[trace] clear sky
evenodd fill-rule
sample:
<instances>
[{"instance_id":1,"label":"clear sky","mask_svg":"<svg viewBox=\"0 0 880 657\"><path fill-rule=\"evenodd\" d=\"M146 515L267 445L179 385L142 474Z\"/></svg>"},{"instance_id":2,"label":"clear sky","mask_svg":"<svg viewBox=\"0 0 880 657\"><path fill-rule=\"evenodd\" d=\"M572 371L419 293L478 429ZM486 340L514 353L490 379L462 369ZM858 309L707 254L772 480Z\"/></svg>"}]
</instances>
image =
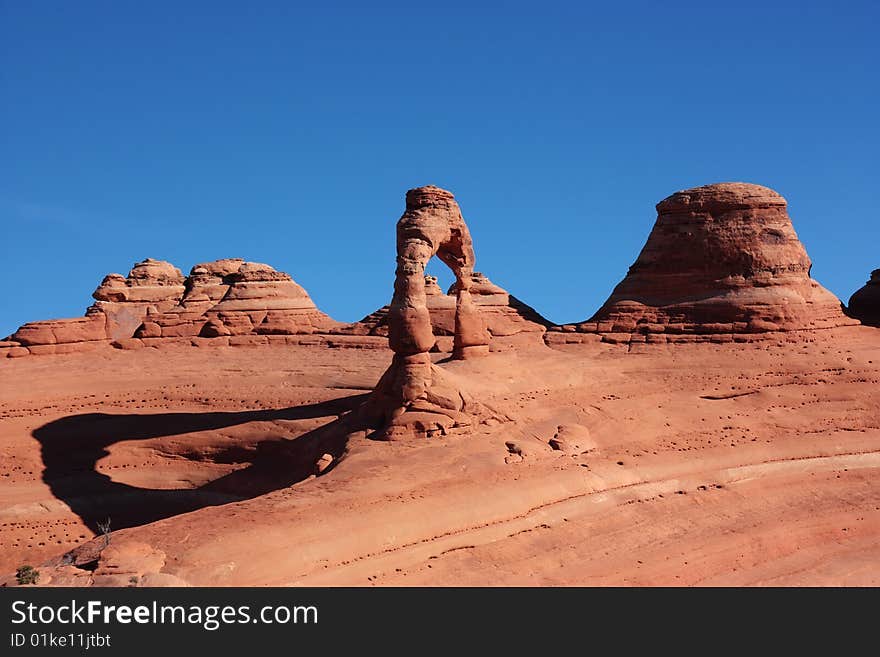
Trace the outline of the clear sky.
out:
<instances>
[{"instance_id":1,"label":"clear sky","mask_svg":"<svg viewBox=\"0 0 880 657\"><path fill-rule=\"evenodd\" d=\"M396 2L169 2L0 0L0 237L3 279L0 338L25 321L81 315L104 274L127 271L145 256L172 261L186 273L195 262L235 256L270 264L291 274L324 310L339 320L356 320L389 301L394 271L394 230L408 188L434 183L455 192L475 240L478 269L557 323L591 316L634 261L655 220L654 204L676 190L719 181L755 181L785 195L794 224L814 263L813 276L845 301L880 264L880 43L878 2Z\"/></svg>"}]
</instances>

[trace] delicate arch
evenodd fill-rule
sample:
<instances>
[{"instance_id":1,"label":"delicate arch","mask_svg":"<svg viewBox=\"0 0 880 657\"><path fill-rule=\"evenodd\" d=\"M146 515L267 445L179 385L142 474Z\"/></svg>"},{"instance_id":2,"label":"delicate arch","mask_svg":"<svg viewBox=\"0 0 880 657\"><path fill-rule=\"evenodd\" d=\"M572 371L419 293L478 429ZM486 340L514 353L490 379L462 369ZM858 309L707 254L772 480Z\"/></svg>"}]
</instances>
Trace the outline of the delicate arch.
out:
<instances>
[{"instance_id":1,"label":"delicate arch","mask_svg":"<svg viewBox=\"0 0 880 657\"><path fill-rule=\"evenodd\" d=\"M428 262L435 255L452 270L455 277L456 307L453 350L453 359L471 358L488 353L489 335L479 311L473 304L470 293L475 261L472 240L457 203L451 193L436 187L430 186L409 190L406 196L406 209L397 225L397 265L393 296L388 315L390 348L395 352L392 363L379 382L369 406L386 421L403 413L414 403L425 399L432 382L432 364L429 353L435 342L427 304L425 269Z\"/></svg>"}]
</instances>

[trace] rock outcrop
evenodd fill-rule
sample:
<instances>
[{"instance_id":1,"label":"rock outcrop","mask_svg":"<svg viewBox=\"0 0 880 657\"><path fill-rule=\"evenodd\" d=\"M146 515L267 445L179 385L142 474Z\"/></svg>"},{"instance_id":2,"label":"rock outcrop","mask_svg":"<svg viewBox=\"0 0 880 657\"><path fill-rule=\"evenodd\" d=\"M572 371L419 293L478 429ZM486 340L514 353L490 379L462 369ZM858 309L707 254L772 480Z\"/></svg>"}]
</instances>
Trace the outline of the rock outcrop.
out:
<instances>
[{"instance_id":1,"label":"rock outcrop","mask_svg":"<svg viewBox=\"0 0 880 657\"><path fill-rule=\"evenodd\" d=\"M264 336L326 333L340 325L318 309L303 288L294 282L288 274L277 271L268 265L236 259L224 259L196 265L187 278L169 262L147 259L136 264L126 277L113 273L106 276L93 294L95 303L88 308L84 317L32 322L24 325L0 344L0 358L84 351L109 342L127 349L145 345L141 338L154 345L176 339L252 336L241 340L267 340Z\"/></svg>"},{"instance_id":2,"label":"rock outcrop","mask_svg":"<svg viewBox=\"0 0 880 657\"><path fill-rule=\"evenodd\" d=\"M604 334L613 340L615 335L660 342L687 335L751 335L771 332L829 328L852 323L844 314L839 300L810 277L811 261L793 229L784 198L773 190L755 184L720 183L677 192L657 204L657 221L639 257L599 311L587 321L561 330Z\"/></svg>"},{"instance_id":3,"label":"rock outcrop","mask_svg":"<svg viewBox=\"0 0 880 657\"><path fill-rule=\"evenodd\" d=\"M449 267L455 276L455 302L453 336L453 359L466 359L488 353L489 335L481 314L472 300L473 272L475 258L471 236L452 193L433 186L410 189L406 195L406 209L397 224L397 266L393 299L387 313L389 344L394 353L392 363L359 413L369 425L379 428L376 437L394 439L441 434L471 424L471 413L479 408L447 372L433 364L429 352L435 344L427 298L438 294L436 283L426 285L425 266L434 254Z\"/></svg>"},{"instance_id":4,"label":"rock outcrop","mask_svg":"<svg viewBox=\"0 0 880 657\"><path fill-rule=\"evenodd\" d=\"M107 343L125 349L178 344L233 346L307 340L332 347L384 348L384 336L396 356L367 407L387 428L394 419L405 434L418 423L395 419L426 401L429 389L441 389L450 377L432 366L430 352L451 353L455 360L488 354L493 341L527 332L550 344L591 339L620 342L748 341L787 332L832 328L862 322L878 326L878 269L866 286L854 294L845 312L839 300L810 277L811 262L792 225L784 198L766 187L742 183L719 183L678 192L658 203L656 222L638 258L598 312L583 323L555 326L474 269L474 250L469 232L453 195L432 185L408 191L405 211L397 225L397 270L392 302L357 323L342 325L319 310L304 289L287 274L264 264L233 258L197 264L186 278L172 263L150 259L136 263L127 276L108 274L93 294L95 302L82 317L26 323L0 344L0 358L81 351ZM434 277L425 276L425 264L435 255L453 270L456 283L444 294ZM463 409L458 401L447 407L435 399L429 403L455 414ZM496 350L521 344L520 338L494 343Z\"/></svg>"},{"instance_id":5,"label":"rock outcrop","mask_svg":"<svg viewBox=\"0 0 880 657\"><path fill-rule=\"evenodd\" d=\"M184 277L179 269L167 262L149 258L134 265L126 278L116 273L107 275L93 294L96 302L86 313L101 313L106 317L107 329L107 337L113 340L130 337L141 324L149 312L162 312L176 305L184 293Z\"/></svg>"},{"instance_id":6,"label":"rock outcrop","mask_svg":"<svg viewBox=\"0 0 880 657\"><path fill-rule=\"evenodd\" d=\"M238 271L245 261L241 259L223 259L195 265L186 279L184 292L178 304L163 309L159 312L150 313L136 329L133 333L138 337L182 337L197 336L207 321L206 313L220 302L229 290L230 284L227 277Z\"/></svg>"},{"instance_id":7,"label":"rock outcrop","mask_svg":"<svg viewBox=\"0 0 880 657\"><path fill-rule=\"evenodd\" d=\"M168 262L148 259L134 265L127 277L113 273L106 276L93 294L95 303L88 308L84 317L32 322L25 324L7 339L20 348L16 351L7 351L7 356L24 355L21 349L26 349L31 354L52 354L87 350L110 340L130 337L150 311L157 311L173 306L178 303L184 291L184 278L180 271Z\"/></svg>"},{"instance_id":8,"label":"rock outcrop","mask_svg":"<svg viewBox=\"0 0 880 657\"><path fill-rule=\"evenodd\" d=\"M535 310L492 282L483 273L473 272L470 291L473 303L479 309L491 338L505 337L522 333L542 333L552 324ZM438 285L436 277L425 276L426 304L435 336L455 336L456 288L454 284L445 294ZM384 306L360 321L341 328L337 332L359 335L387 336L389 328L389 306Z\"/></svg>"},{"instance_id":9,"label":"rock outcrop","mask_svg":"<svg viewBox=\"0 0 880 657\"><path fill-rule=\"evenodd\" d=\"M107 340L106 325L106 318L100 313L90 312L87 316L79 318L48 320L27 323L21 327L9 337L9 341L28 347L102 341Z\"/></svg>"},{"instance_id":10,"label":"rock outcrop","mask_svg":"<svg viewBox=\"0 0 880 657\"><path fill-rule=\"evenodd\" d=\"M880 327L880 269L872 271L871 276L867 283L850 297L847 309L849 316L854 318L866 325Z\"/></svg>"},{"instance_id":11,"label":"rock outcrop","mask_svg":"<svg viewBox=\"0 0 880 657\"><path fill-rule=\"evenodd\" d=\"M288 274L278 271L266 264L247 262L241 259L225 259L196 265L187 280L185 293L179 305L161 313L150 313L134 336L145 338L192 336L211 337L248 335L284 335L307 334L329 330L339 324L319 310L304 289L292 280Z\"/></svg>"}]
</instances>

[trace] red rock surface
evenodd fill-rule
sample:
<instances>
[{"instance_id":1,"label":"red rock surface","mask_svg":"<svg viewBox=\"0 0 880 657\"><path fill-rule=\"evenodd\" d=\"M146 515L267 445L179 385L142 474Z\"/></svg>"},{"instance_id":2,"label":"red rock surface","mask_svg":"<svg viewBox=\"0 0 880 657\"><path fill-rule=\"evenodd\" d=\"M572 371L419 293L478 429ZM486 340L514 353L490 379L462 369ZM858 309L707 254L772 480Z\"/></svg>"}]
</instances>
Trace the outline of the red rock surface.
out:
<instances>
[{"instance_id":1,"label":"red rock surface","mask_svg":"<svg viewBox=\"0 0 880 657\"><path fill-rule=\"evenodd\" d=\"M280 334L290 335L315 333L329 330L339 324L317 309L308 294L285 273L277 271L268 265L236 259L225 259L196 265L187 280L185 294L179 305L161 313L151 313L135 333L135 337L148 338L191 336L211 337Z\"/></svg>"},{"instance_id":2,"label":"red rock surface","mask_svg":"<svg viewBox=\"0 0 880 657\"><path fill-rule=\"evenodd\" d=\"M161 312L176 305L180 300L184 292L184 278L180 270L169 263L149 258L136 264L125 279L118 274L108 274L93 294L96 302L88 312L97 311L106 316L107 328L107 337L112 340L131 337L149 312Z\"/></svg>"},{"instance_id":3,"label":"red rock surface","mask_svg":"<svg viewBox=\"0 0 880 657\"><path fill-rule=\"evenodd\" d=\"M778 331L828 328L849 324L838 299L810 277L811 262L792 225L783 196L766 187L742 183L720 183L677 192L657 204L658 219L641 253L604 305L592 318L576 326L574 330L604 334L649 335L656 339L687 334L757 334Z\"/></svg>"},{"instance_id":4,"label":"red rock surface","mask_svg":"<svg viewBox=\"0 0 880 657\"><path fill-rule=\"evenodd\" d=\"M880 268L873 271L867 283L850 297L848 305L848 314L852 317L857 319L866 325L880 327Z\"/></svg>"},{"instance_id":5,"label":"red rock surface","mask_svg":"<svg viewBox=\"0 0 880 657\"><path fill-rule=\"evenodd\" d=\"M645 267L634 268L635 289L652 290L653 309L640 311L663 317L674 306L681 311L681 330L719 331L695 307L717 316L747 310L785 330L753 326L764 333L578 333L576 327L493 336L492 350L481 358L452 359L428 349L435 339L429 305L445 297L434 281L424 281L424 250L405 232L398 263L396 337L330 334L190 336L93 340L93 310L86 318L45 323L29 331L52 344L2 341L0 349L11 355L90 344L94 351L0 361L0 587L15 585L15 569L27 562L40 570L39 586L784 585L880 586L880 330L852 323L828 328L818 318L832 314L827 297L816 291L777 196L751 188L688 194L663 209L686 226L678 239L696 249L725 244L724 258L688 253L681 263L702 263L709 273L686 271L681 285L704 286L705 298L667 298L675 274L651 249L643 254ZM187 281L176 326L204 326L213 311L219 326L262 326L272 309L299 316L303 294L267 267L236 260L199 264ZM406 380L406 365L427 364L409 381L422 386L401 411L379 419L384 423L378 437L361 410L377 399L380 409L401 410L395 386ZM452 196L435 189L416 194L412 204L427 214L428 238L452 216ZM482 295L503 309L503 296L489 283L461 268L473 316L486 317L493 303L477 301ZM723 239L732 218L744 255ZM674 335L718 344L667 342ZM655 244L676 242L659 227ZM127 296L106 303L142 303ZM110 540L100 527L112 518Z\"/></svg>"},{"instance_id":6,"label":"red rock surface","mask_svg":"<svg viewBox=\"0 0 880 657\"><path fill-rule=\"evenodd\" d=\"M409 190L406 195L406 209L397 224L397 264L393 298L387 313L389 345L394 354L391 364L379 380L369 398L359 410L360 417L379 437L391 440L447 434L470 427L484 410L455 378L433 365L429 353L436 344L427 300L429 296L439 297L436 282L425 278L425 268L429 260L435 255L451 269L455 277L455 303L453 311L453 359L463 360L488 354L490 338L481 312L473 302L471 293L475 255L471 236L458 205L451 193L433 185Z\"/></svg>"},{"instance_id":7,"label":"red rock surface","mask_svg":"<svg viewBox=\"0 0 880 657\"><path fill-rule=\"evenodd\" d=\"M390 349L332 349L325 343L289 344L274 338L314 339L310 336L277 336L260 346L116 350L2 361L0 369L0 579L14 585L14 569L27 562L41 570L41 584L93 585L131 582L203 586L300 585L880 585L880 406L880 331L855 326L816 332L811 342L778 331L778 340L736 345L681 344L643 347L595 343L548 348L539 344L437 366L513 421L483 424L420 441L376 442L355 431L330 449L315 437L357 408L392 359ZM115 550L102 557L98 521L111 517ZM87 552L72 566L61 555Z\"/></svg>"},{"instance_id":8,"label":"red rock surface","mask_svg":"<svg viewBox=\"0 0 880 657\"><path fill-rule=\"evenodd\" d=\"M18 347L16 351L0 348L0 352L6 351L6 356L52 354L88 350L108 340L130 337L150 310L155 311L175 305L184 293L183 277L179 270L167 262L149 259L135 264L127 277L116 274L108 274L93 294L96 302L87 309L85 317L31 322L21 327L7 340ZM22 353L22 349L27 349L27 354Z\"/></svg>"},{"instance_id":9,"label":"red rock surface","mask_svg":"<svg viewBox=\"0 0 880 657\"><path fill-rule=\"evenodd\" d=\"M100 313L93 313L85 317L68 319L48 320L28 323L22 326L10 337L10 341L29 347L41 345L55 345L59 344L100 341L107 339L105 318Z\"/></svg>"},{"instance_id":10,"label":"red rock surface","mask_svg":"<svg viewBox=\"0 0 880 657\"><path fill-rule=\"evenodd\" d=\"M170 263L149 258L134 265L127 277L113 273L106 276L93 294L95 303L87 309L85 317L32 322L24 325L0 344L0 358L85 351L110 341L119 348L134 349L144 346L142 339L152 340L150 347L159 339L251 337L257 341L257 336L325 333L341 325L318 309L303 288L294 282L288 274L277 271L268 265L236 259L224 259L196 265L187 278Z\"/></svg>"},{"instance_id":11,"label":"red rock surface","mask_svg":"<svg viewBox=\"0 0 880 657\"><path fill-rule=\"evenodd\" d=\"M472 275L471 297L474 305L479 309L491 338L512 336L521 333L542 334L552 324L533 309L491 281L482 273L475 271ZM436 277L425 276L426 300L434 336L453 336L456 305L454 284L445 294L438 285ZM359 322L340 328L339 332L360 335L375 335L388 336L388 306L384 306ZM445 344L441 339L438 343L441 351L451 351L451 343Z\"/></svg>"}]
</instances>

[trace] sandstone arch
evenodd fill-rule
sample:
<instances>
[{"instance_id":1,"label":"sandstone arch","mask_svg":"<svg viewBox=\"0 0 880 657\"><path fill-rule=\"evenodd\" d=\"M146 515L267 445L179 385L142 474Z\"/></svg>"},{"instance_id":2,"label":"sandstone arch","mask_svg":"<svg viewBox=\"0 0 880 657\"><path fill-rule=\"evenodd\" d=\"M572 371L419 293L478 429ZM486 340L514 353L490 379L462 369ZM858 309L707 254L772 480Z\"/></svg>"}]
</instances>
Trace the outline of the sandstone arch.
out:
<instances>
[{"instance_id":1,"label":"sandstone arch","mask_svg":"<svg viewBox=\"0 0 880 657\"><path fill-rule=\"evenodd\" d=\"M475 258L472 240L457 203L450 192L433 186L410 189L406 196L406 210L397 225L397 265L393 296L389 311L389 343L396 355L409 356L428 353L434 343L431 321L427 306L425 279L425 266L435 254L455 275L456 305L453 358L462 359L487 353L489 338L478 311L473 304L470 293L473 278Z\"/></svg>"},{"instance_id":2,"label":"sandstone arch","mask_svg":"<svg viewBox=\"0 0 880 657\"><path fill-rule=\"evenodd\" d=\"M385 425L384 437L393 438L415 433L429 435L436 431L442 432L466 422L466 407L473 404L431 360L429 352L435 343L427 301L425 267L435 255L452 270L455 277L456 302L453 359L473 358L488 353L489 335L482 318L471 298L475 258L472 240L458 205L451 192L432 186L410 189L406 195L406 209L397 224L397 265L393 297L388 313L390 346L394 353L392 364L382 377L364 408L364 413L371 422Z\"/></svg>"}]
</instances>

